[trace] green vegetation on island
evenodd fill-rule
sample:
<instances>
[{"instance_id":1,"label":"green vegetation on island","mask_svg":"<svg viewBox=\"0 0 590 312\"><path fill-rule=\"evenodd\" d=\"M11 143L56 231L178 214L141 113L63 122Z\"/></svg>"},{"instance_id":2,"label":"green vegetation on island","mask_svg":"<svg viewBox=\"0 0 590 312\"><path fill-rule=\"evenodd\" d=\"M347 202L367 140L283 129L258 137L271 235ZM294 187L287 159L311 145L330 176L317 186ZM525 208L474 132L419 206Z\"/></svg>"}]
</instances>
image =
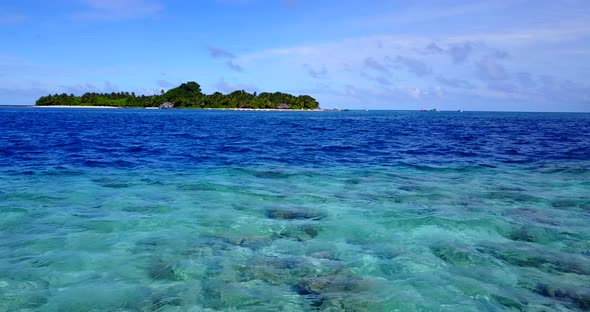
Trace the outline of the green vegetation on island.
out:
<instances>
[{"instance_id":1,"label":"green vegetation on island","mask_svg":"<svg viewBox=\"0 0 590 312\"><path fill-rule=\"evenodd\" d=\"M296 96L280 92L270 93L249 93L243 90L238 90L228 94L217 92L209 95L202 93L200 85L195 82L187 82L166 92L162 91L160 95L153 95L149 96L126 92L100 93L86 93L81 96L62 94L43 96L36 101L36 106L103 106L126 107L157 107L168 101L178 108L234 108L267 109L289 108L294 109L317 109L320 105L313 97L306 95Z\"/></svg>"}]
</instances>

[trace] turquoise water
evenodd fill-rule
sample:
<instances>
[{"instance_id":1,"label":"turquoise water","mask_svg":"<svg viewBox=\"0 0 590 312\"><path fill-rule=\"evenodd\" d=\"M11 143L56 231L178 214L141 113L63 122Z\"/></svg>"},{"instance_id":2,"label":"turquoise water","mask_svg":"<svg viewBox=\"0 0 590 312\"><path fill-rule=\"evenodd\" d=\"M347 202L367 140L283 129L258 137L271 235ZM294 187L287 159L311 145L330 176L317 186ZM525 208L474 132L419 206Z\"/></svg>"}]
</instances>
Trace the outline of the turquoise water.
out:
<instances>
[{"instance_id":1,"label":"turquoise water","mask_svg":"<svg viewBox=\"0 0 590 312\"><path fill-rule=\"evenodd\" d=\"M0 110L0 115L11 120L1 136L4 163L0 169L0 311L528 311L574 311L590 309L590 165L587 155L587 136L558 150L540 147L542 140L532 139L515 152L498 147L495 142L518 140L518 131L485 134L491 143L467 150L451 138L428 150L434 140L425 140L424 154L405 155L408 146L388 139L368 152L367 142L382 134L376 125L364 141L357 138L346 147L328 143L338 139L320 129L305 137L263 134L265 129L283 131L287 122L303 127L314 126L323 119L325 130L343 124L342 131L358 132L363 115L262 114L173 112L81 112ZM186 133L186 137L157 133L150 136L115 138L108 128L119 122L128 124L121 133L172 118L194 118L201 131L193 131L177 122L164 125ZM206 129L212 132L237 128L235 119L240 123L240 137L228 130L224 135L236 137L233 146L201 133ZM384 119L427 118L417 114L374 113L368 123ZM558 122L588 124L588 118L566 117ZM217 118L234 121L216 127L202 122ZM106 130L84 119L100 121L111 120ZM242 160L246 147L261 155ZM72 117L83 125L57 126ZM457 153L449 160L435 148ZM336 145L337 153L318 151ZM512 153L519 162L506 161L506 155ZM387 162L378 151L391 156ZM303 152L309 161L299 162ZM139 154L148 150L154 157ZM544 135L538 128L529 131Z\"/></svg>"}]
</instances>

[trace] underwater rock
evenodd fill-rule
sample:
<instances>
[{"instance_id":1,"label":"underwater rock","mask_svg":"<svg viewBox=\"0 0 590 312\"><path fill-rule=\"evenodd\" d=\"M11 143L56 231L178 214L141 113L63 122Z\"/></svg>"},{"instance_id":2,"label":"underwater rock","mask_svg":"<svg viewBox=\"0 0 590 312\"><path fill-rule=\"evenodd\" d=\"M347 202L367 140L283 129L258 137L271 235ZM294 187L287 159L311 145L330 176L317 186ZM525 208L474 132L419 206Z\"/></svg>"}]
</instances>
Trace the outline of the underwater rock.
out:
<instances>
[{"instance_id":1,"label":"underwater rock","mask_svg":"<svg viewBox=\"0 0 590 312\"><path fill-rule=\"evenodd\" d=\"M217 238L226 243L235 246L239 246L248 248L253 249L259 249L265 247L273 243L273 237L266 236L260 235L240 235L236 234L234 235L230 235L218 237Z\"/></svg>"},{"instance_id":2,"label":"underwater rock","mask_svg":"<svg viewBox=\"0 0 590 312\"><path fill-rule=\"evenodd\" d=\"M314 211L306 208L294 207L283 207L279 208L271 208L266 211L266 216L271 219L286 220L319 220L324 218L327 216L323 213L318 211Z\"/></svg>"},{"instance_id":3,"label":"underwater rock","mask_svg":"<svg viewBox=\"0 0 590 312\"><path fill-rule=\"evenodd\" d=\"M181 243L164 238L160 240L157 238L142 242L141 248L134 248L139 251L143 250L160 254L162 251L171 252L178 255L186 256L192 258L199 258L215 256L219 256L230 250L234 249L237 245L254 249L250 244L256 243L257 248L267 246L268 237L263 236L259 236L225 235L218 235L204 234L197 237L181 241Z\"/></svg>"},{"instance_id":4,"label":"underwater rock","mask_svg":"<svg viewBox=\"0 0 590 312\"><path fill-rule=\"evenodd\" d=\"M515 241L519 241L533 243L540 243L548 241L552 241L557 239L557 234L550 230L542 228L536 227L525 226L521 226L521 227L511 232L508 238L509 238Z\"/></svg>"},{"instance_id":5,"label":"underwater rock","mask_svg":"<svg viewBox=\"0 0 590 312\"><path fill-rule=\"evenodd\" d=\"M535 242L536 238L533 232L528 227L524 226L523 226L518 229L514 231L510 234L509 238L516 241Z\"/></svg>"},{"instance_id":6,"label":"underwater rock","mask_svg":"<svg viewBox=\"0 0 590 312\"><path fill-rule=\"evenodd\" d=\"M309 256L315 258L319 259L337 261L341 261L338 257L335 251L321 250L323 251L318 251L310 253Z\"/></svg>"},{"instance_id":7,"label":"underwater rock","mask_svg":"<svg viewBox=\"0 0 590 312\"><path fill-rule=\"evenodd\" d=\"M223 307L222 295L221 294L220 287L206 281L201 291L201 294L204 300L203 299L204 306L209 308L218 309Z\"/></svg>"},{"instance_id":8,"label":"underwater rock","mask_svg":"<svg viewBox=\"0 0 590 312\"><path fill-rule=\"evenodd\" d=\"M17 280L0 278L0 311L37 311L41 307L47 303L50 293L48 289L49 287L49 282L42 280Z\"/></svg>"},{"instance_id":9,"label":"underwater rock","mask_svg":"<svg viewBox=\"0 0 590 312\"><path fill-rule=\"evenodd\" d=\"M255 291L256 287L246 287L234 281L227 281L215 279L208 279L203 281L203 285L200 294L201 299L200 302L205 309L204 311L212 311L210 309L217 311L241 311L247 309L249 311L267 311L259 307L263 304L267 294L262 293L258 293ZM247 286L253 286L252 284Z\"/></svg>"},{"instance_id":10,"label":"underwater rock","mask_svg":"<svg viewBox=\"0 0 590 312\"><path fill-rule=\"evenodd\" d=\"M548 212L541 209L527 208L514 208L506 211L501 215L508 216L512 219L517 220L522 224L545 224L551 226L560 226L560 224L556 218L548 213Z\"/></svg>"},{"instance_id":11,"label":"underwater rock","mask_svg":"<svg viewBox=\"0 0 590 312\"><path fill-rule=\"evenodd\" d=\"M170 263L166 263L165 261L159 260L150 265L148 269L148 273L149 277L155 280L178 280L175 272Z\"/></svg>"},{"instance_id":12,"label":"underwater rock","mask_svg":"<svg viewBox=\"0 0 590 312\"><path fill-rule=\"evenodd\" d=\"M157 311L166 307L167 306L178 306L176 307L182 306L182 300L180 297L173 295L168 295L158 294L160 295L155 295L152 297L151 306L151 310L156 311Z\"/></svg>"},{"instance_id":13,"label":"underwater rock","mask_svg":"<svg viewBox=\"0 0 590 312\"><path fill-rule=\"evenodd\" d=\"M511 309L515 309L519 311L526 311L528 303L521 303L514 299L502 296L496 295L492 295L492 297L496 302L505 307Z\"/></svg>"},{"instance_id":14,"label":"underwater rock","mask_svg":"<svg viewBox=\"0 0 590 312\"><path fill-rule=\"evenodd\" d=\"M323 276L327 278L335 276L348 277L353 276L353 280L356 278L347 266L341 261L328 260L316 258L312 259L305 257L276 257L262 256L254 259L246 263L239 269L239 280L244 281L260 280L273 285L287 285L291 287L296 287L301 281L316 278L319 276Z\"/></svg>"},{"instance_id":15,"label":"underwater rock","mask_svg":"<svg viewBox=\"0 0 590 312\"><path fill-rule=\"evenodd\" d=\"M535 249L525 246L497 246L493 247L484 247L478 248L478 251L488 254L500 260L516 266L527 267L533 267L546 272L551 272L573 273L583 275L590 275L590 263L583 256L576 254L549 252Z\"/></svg>"},{"instance_id":16,"label":"underwater rock","mask_svg":"<svg viewBox=\"0 0 590 312\"><path fill-rule=\"evenodd\" d=\"M300 257L289 257L285 258L277 257L259 257L248 263L239 269L240 273L240 278L242 281L257 280L263 281L272 285L289 284L294 283L293 279L297 279L311 274L315 271L315 267L308 261Z\"/></svg>"},{"instance_id":17,"label":"underwater rock","mask_svg":"<svg viewBox=\"0 0 590 312\"><path fill-rule=\"evenodd\" d=\"M150 252L156 252L164 248L165 245L170 244L170 240L166 238L160 237L147 237L149 238L144 238L137 241L134 247L130 250L134 253Z\"/></svg>"},{"instance_id":18,"label":"underwater rock","mask_svg":"<svg viewBox=\"0 0 590 312\"><path fill-rule=\"evenodd\" d=\"M283 238L290 239L301 242L309 240L315 238L319 233L321 229L317 225L309 224L305 224L293 227L289 227L282 229L278 232L273 234L273 238Z\"/></svg>"},{"instance_id":19,"label":"underwater rock","mask_svg":"<svg viewBox=\"0 0 590 312\"><path fill-rule=\"evenodd\" d=\"M513 265L527 267L534 267L539 268L545 266L546 264L550 264L550 261L537 255L532 255L524 253L500 252L492 253L495 257L508 263Z\"/></svg>"},{"instance_id":20,"label":"underwater rock","mask_svg":"<svg viewBox=\"0 0 590 312\"><path fill-rule=\"evenodd\" d=\"M363 279L347 276L337 276L320 276L308 278L305 278L295 285L296 292L302 295L317 294L336 292L355 292L368 290L368 286Z\"/></svg>"},{"instance_id":21,"label":"underwater rock","mask_svg":"<svg viewBox=\"0 0 590 312\"><path fill-rule=\"evenodd\" d=\"M399 256L402 252L399 248L392 246L388 244L373 244L375 245L370 245L367 251L371 253L371 254L379 259L384 260L390 260L395 258Z\"/></svg>"},{"instance_id":22,"label":"underwater rock","mask_svg":"<svg viewBox=\"0 0 590 312\"><path fill-rule=\"evenodd\" d=\"M573 208L577 207L577 203L575 200L567 199L559 199L551 201L551 203L552 207L561 209L568 208Z\"/></svg>"},{"instance_id":23,"label":"underwater rock","mask_svg":"<svg viewBox=\"0 0 590 312\"><path fill-rule=\"evenodd\" d=\"M540 284L536 286L535 292L549 298L555 298L563 300L569 300L573 302L578 308L585 310L590 310L590 290L586 289L576 289L576 290L563 287L559 287L546 284Z\"/></svg>"},{"instance_id":24,"label":"underwater rock","mask_svg":"<svg viewBox=\"0 0 590 312\"><path fill-rule=\"evenodd\" d=\"M450 246L437 246L431 247L431 251L432 251L434 255L446 262L455 265L466 265L479 264L485 261L481 257L471 252Z\"/></svg>"},{"instance_id":25,"label":"underwater rock","mask_svg":"<svg viewBox=\"0 0 590 312\"><path fill-rule=\"evenodd\" d=\"M535 243L543 243L566 239L566 238L570 238L571 234L563 232L559 233L554 230L541 227L527 226L522 226L517 229L514 229L508 236L511 240Z\"/></svg>"},{"instance_id":26,"label":"underwater rock","mask_svg":"<svg viewBox=\"0 0 590 312\"><path fill-rule=\"evenodd\" d=\"M257 267L256 265L251 267L243 267L238 269L238 273L237 280L240 282L247 282L255 280L259 280L272 285L280 285L286 283L288 280L289 276L285 273L280 270L278 270L264 266Z\"/></svg>"},{"instance_id":27,"label":"underwater rock","mask_svg":"<svg viewBox=\"0 0 590 312\"><path fill-rule=\"evenodd\" d=\"M124 311L188 311L186 310L194 311L188 307L193 307L201 301L200 294L201 290L200 283L196 282L192 283L175 283L172 286L160 288L151 288L148 296L143 296L147 299L142 307L129 307L130 309Z\"/></svg>"},{"instance_id":28,"label":"underwater rock","mask_svg":"<svg viewBox=\"0 0 590 312\"><path fill-rule=\"evenodd\" d=\"M582 198L577 198L579 199L564 199L552 200L551 205L555 208L556 208L564 210L569 210L573 209L580 208L583 210L587 210L590 206L590 201Z\"/></svg>"},{"instance_id":29,"label":"underwater rock","mask_svg":"<svg viewBox=\"0 0 590 312\"><path fill-rule=\"evenodd\" d=\"M321 305L319 305L318 309L324 311L342 311L349 312L372 311L369 305L369 300L364 298L360 298L356 296L343 295L333 298L329 297L321 299Z\"/></svg>"},{"instance_id":30,"label":"underwater rock","mask_svg":"<svg viewBox=\"0 0 590 312\"><path fill-rule=\"evenodd\" d=\"M295 292L303 297L309 302L311 306L323 310L330 311L335 309L338 311L366 311L368 302L356 298L355 294L369 291L370 287L369 281L346 272L343 274L338 274L308 277L301 280L292 287Z\"/></svg>"},{"instance_id":31,"label":"underwater rock","mask_svg":"<svg viewBox=\"0 0 590 312\"><path fill-rule=\"evenodd\" d=\"M308 224L304 225L303 225L300 227L299 228L304 231L303 232L309 236L309 237L314 238L319 234L319 230L318 227Z\"/></svg>"},{"instance_id":32,"label":"underwater rock","mask_svg":"<svg viewBox=\"0 0 590 312\"><path fill-rule=\"evenodd\" d=\"M166 261L162 259L159 259L154 261L149 265L147 269L149 277L155 280L161 280L178 281L187 280L190 276L190 272L183 268L179 262L170 261Z\"/></svg>"}]
</instances>

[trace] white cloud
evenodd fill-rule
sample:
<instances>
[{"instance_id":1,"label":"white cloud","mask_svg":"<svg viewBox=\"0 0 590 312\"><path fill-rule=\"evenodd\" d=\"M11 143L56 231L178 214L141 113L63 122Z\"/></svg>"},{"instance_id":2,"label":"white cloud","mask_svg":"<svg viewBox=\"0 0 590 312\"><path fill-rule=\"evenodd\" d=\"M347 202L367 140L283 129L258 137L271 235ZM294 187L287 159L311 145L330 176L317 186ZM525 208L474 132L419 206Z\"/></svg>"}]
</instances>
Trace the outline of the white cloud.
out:
<instances>
[{"instance_id":1,"label":"white cloud","mask_svg":"<svg viewBox=\"0 0 590 312\"><path fill-rule=\"evenodd\" d=\"M430 54L434 56L443 53L449 53L455 63L465 62L476 50L488 47L494 47L503 51L516 47L523 48L572 40L581 40L590 36L590 24L572 21L562 23L558 25L548 25L541 27L524 28L493 32L475 32L460 34L442 34L425 36L419 35L376 35L351 38L311 45L301 45L257 51L249 54L237 55L236 58L242 62L247 63L274 58L288 58L292 61L299 60L312 64L310 60L314 61L314 65L325 64L329 67L346 63L353 64L362 64L364 60L371 57L377 60L392 54L412 55L419 51ZM440 47L450 47L445 49Z\"/></svg>"}]
</instances>

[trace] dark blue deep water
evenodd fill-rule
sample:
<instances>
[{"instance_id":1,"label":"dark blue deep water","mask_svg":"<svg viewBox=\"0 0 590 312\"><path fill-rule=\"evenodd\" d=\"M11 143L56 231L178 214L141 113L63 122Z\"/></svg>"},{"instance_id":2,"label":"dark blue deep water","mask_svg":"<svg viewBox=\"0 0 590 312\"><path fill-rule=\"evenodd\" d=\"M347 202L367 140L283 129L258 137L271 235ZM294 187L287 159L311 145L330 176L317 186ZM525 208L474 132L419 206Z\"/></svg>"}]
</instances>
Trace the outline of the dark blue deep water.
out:
<instances>
[{"instance_id":1,"label":"dark blue deep water","mask_svg":"<svg viewBox=\"0 0 590 312\"><path fill-rule=\"evenodd\" d=\"M415 112L392 111L298 112L96 109L0 108L0 311L505 311L574 311L590 309L590 114L559 113Z\"/></svg>"},{"instance_id":2,"label":"dark blue deep water","mask_svg":"<svg viewBox=\"0 0 590 312\"><path fill-rule=\"evenodd\" d=\"M590 153L590 114L552 113L511 113L453 112L431 113L378 111L370 112L307 112L295 113L263 112L118 110L60 109L1 109L0 114L0 150L5 164L25 167L76 166L101 166L126 168L171 166L180 167L274 164L301 166L364 165L393 166L402 164L417 165L460 163L478 165L493 165L501 163L529 163L533 164L569 160L588 160Z\"/></svg>"}]
</instances>

